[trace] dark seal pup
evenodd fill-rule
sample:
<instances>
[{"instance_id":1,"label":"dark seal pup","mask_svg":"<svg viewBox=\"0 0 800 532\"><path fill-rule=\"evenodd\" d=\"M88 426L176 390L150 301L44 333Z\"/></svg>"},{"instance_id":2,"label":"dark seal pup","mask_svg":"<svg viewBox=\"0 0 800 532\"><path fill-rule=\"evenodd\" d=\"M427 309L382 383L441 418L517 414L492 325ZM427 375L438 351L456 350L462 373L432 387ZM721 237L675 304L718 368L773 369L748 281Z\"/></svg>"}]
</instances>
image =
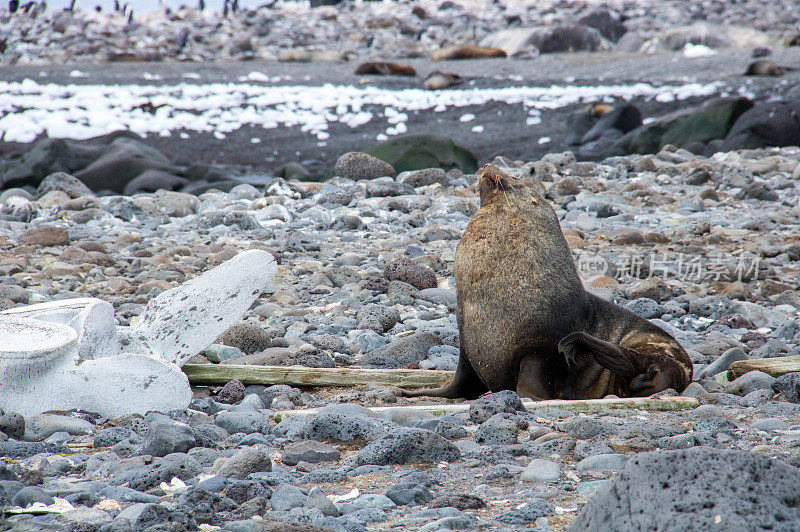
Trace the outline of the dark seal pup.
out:
<instances>
[{"instance_id":1,"label":"dark seal pup","mask_svg":"<svg viewBox=\"0 0 800 532\"><path fill-rule=\"evenodd\" d=\"M601 398L612 393L621 397L647 396L671 387L682 392L691 381L692 365L687 353L672 336L647 320L585 291L554 211L545 198L533 188L487 164L481 171L479 184L480 208L469 224L457 248L455 266L461 351L453 382L444 388L403 392L407 397L432 396L473 399L488 391L516 390L519 394L539 399L566 399Z\"/></svg>"}]
</instances>

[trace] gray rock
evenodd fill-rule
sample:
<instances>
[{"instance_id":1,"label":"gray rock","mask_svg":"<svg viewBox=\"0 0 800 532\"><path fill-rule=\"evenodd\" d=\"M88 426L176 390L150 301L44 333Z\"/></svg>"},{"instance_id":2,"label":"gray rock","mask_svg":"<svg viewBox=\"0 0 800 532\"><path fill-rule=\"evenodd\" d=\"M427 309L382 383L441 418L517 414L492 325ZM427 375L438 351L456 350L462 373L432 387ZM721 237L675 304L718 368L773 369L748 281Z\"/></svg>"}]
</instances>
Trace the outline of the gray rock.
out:
<instances>
[{"instance_id":1,"label":"gray rock","mask_svg":"<svg viewBox=\"0 0 800 532\"><path fill-rule=\"evenodd\" d=\"M617 471L621 469L628 459L627 456L619 454L597 454L586 458L580 461L576 467L578 474L583 475L593 471Z\"/></svg>"},{"instance_id":2,"label":"gray rock","mask_svg":"<svg viewBox=\"0 0 800 532\"><path fill-rule=\"evenodd\" d=\"M56 172L44 178L37 188L36 193L36 199L41 198L50 191L57 190L65 192L72 198L76 198L82 196L94 196L93 191L80 180L73 176L64 172Z\"/></svg>"},{"instance_id":3,"label":"gray rock","mask_svg":"<svg viewBox=\"0 0 800 532\"><path fill-rule=\"evenodd\" d=\"M247 434L259 432L269 432L269 423L266 417L261 412L251 411L224 411L217 414L214 419L215 424L232 434L241 432Z\"/></svg>"},{"instance_id":4,"label":"gray rock","mask_svg":"<svg viewBox=\"0 0 800 532\"><path fill-rule=\"evenodd\" d=\"M271 471L271 460L269 454L266 450L258 447L244 448L239 450L225 462L217 472L219 476L241 479L245 479L252 473Z\"/></svg>"},{"instance_id":5,"label":"gray rock","mask_svg":"<svg viewBox=\"0 0 800 532\"><path fill-rule=\"evenodd\" d=\"M573 455L576 459L581 460L591 456L602 454L613 453L613 449L605 442L601 440L600 441L586 440L579 440L575 442L575 446L573 451Z\"/></svg>"},{"instance_id":6,"label":"gray rock","mask_svg":"<svg viewBox=\"0 0 800 532\"><path fill-rule=\"evenodd\" d=\"M420 290L431 288L436 288L437 284L435 272L429 267L418 264L407 258L400 258L388 264L385 268L384 273L384 277L390 281L398 280L409 284Z\"/></svg>"},{"instance_id":7,"label":"gray rock","mask_svg":"<svg viewBox=\"0 0 800 532\"><path fill-rule=\"evenodd\" d=\"M0 441L0 456L4 456L10 458L28 458L37 454L44 453L57 453L70 454L69 448L62 443L36 442L10 441Z\"/></svg>"},{"instance_id":8,"label":"gray rock","mask_svg":"<svg viewBox=\"0 0 800 532\"><path fill-rule=\"evenodd\" d=\"M400 319L399 311L395 308L379 304L366 304L357 313L356 318L358 321L357 329L372 329L379 333L382 333L392 328Z\"/></svg>"},{"instance_id":9,"label":"gray rock","mask_svg":"<svg viewBox=\"0 0 800 532\"><path fill-rule=\"evenodd\" d=\"M342 155L338 158L334 168L334 175L356 180L367 179L373 179L386 176L395 177L396 173L390 164L366 153L360 152L349 152Z\"/></svg>"},{"instance_id":10,"label":"gray rock","mask_svg":"<svg viewBox=\"0 0 800 532\"><path fill-rule=\"evenodd\" d=\"M433 497L427 487L419 483L406 481L394 485L385 492L385 495L397 505L402 506L417 506L425 504L431 501Z\"/></svg>"},{"instance_id":11,"label":"gray rock","mask_svg":"<svg viewBox=\"0 0 800 532\"><path fill-rule=\"evenodd\" d=\"M717 528L731 530L752 530L757 529L790 530L800 519L800 509L792 502L800 499L800 472L785 463L747 452L697 448L684 450L643 453L632 457L608 486L601 487L577 517L570 530L590 531L651 529L662 530L708 530Z\"/></svg>"},{"instance_id":12,"label":"gray rock","mask_svg":"<svg viewBox=\"0 0 800 532\"><path fill-rule=\"evenodd\" d=\"M291 484L285 483L281 483L276 486L271 498L270 503L274 511L288 511L294 508L302 507L308 498L308 495L301 489Z\"/></svg>"},{"instance_id":13,"label":"gray rock","mask_svg":"<svg viewBox=\"0 0 800 532\"><path fill-rule=\"evenodd\" d=\"M534 482L551 481L557 480L561 477L562 464L556 461L536 458L532 460L521 474L520 479L524 481Z\"/></svg>"},{"instance_id":14,"label":"gray rock","mask_svg":"<svg viewBox=\"0 0 800 532\"><path fill-rule=\"evenodd\" d=\"M0 284L0 299L7 299L15 303L27 304L30 296L27 290L21 286L13 284Z\"/></svg>"},{"instance_id":15,"label":"gray rock","mask_svg":"<svg viewBox=\"0 0 800 532\"><path fill-rule=\"evenodd\" d=\"M143 172L129 181L123 188L122 193L126 195L131 195L139 193L144 193L155 192L159 190L170 191L175 191L188 184L189 180L161 170L154 169L150 169Z\"/></svg>"},{"instance_id":16,"label":"gray rock","mask_svg":"<svg viewBox=\"0 0 800 532\"><path fill-rule=\"evenodd\" d=\"M128 440L134 441L136 443L141 443L142 439L132 428L119 426L102 429L94 434L93 441L94 447L110 447L120 442Z\"/></svg>"},{"instance_id":17,"label":"gray rock","mask_svg":"<svg viewBox=\"0 0 800 532\"><path fill-rule=\"evenodd\" d=\"M241 350L235 347L218 344L212 344L205 349L202 354L210 361L214 363L220 363L226 360L243 357L245 355Z\"/></svg>"},{"instance_id":18,"label":"gray rock","mask_svg":"<svg viewBox=\"0 0 800 532\"><path fill-rule=\"evenodd\" d=\"M519 429L516 422L511 418L509 414L501 413L497 413L479 426L474 435L474 439L478 444L497 445L511 445L517 443Z\"/></svg>"},{"instance_id":19,"label":"gray rock","mask_svg":"<svg viewBox=\"0 0 800 532\"><path fill-rule=\"evenodd\" d=\"M261 327L247 323L243 323L232 326L228 329L218 338L218 342L224 345L237 348L245 354L251 354L263 350L272 346L272 340L268 332Z\"/></svg>"},{"instance_id":20,"label":"gray rock","mask_svg":"<svg viewBox=\"0 0 800 532\"><path fill-rule=\"evenodd\" d=\"M438 168L427 168L427 169L407 171L400 173L397 177L397 183L404 184L416 188L416 187L425 186L437 183L446 185L449 179L445 170Z\"/></svg>"},{"instance_id":21,"label":"gray rock","mask_svg":"<svg viewBox=\"0 0 800 532\"><path fill-rule=\"evenodd\" d=\"M310 490L307 498L304 503L304 507L308 509L315 509L320 511L325 516L338 517L340 513L336 506L331 502L321 488L315 487Z\"/></svg>"},{"instance_id":22,"label":"gray rock","mask_svg":"<svg viewBox=\"0 0 800 532\"><path fill-rule=\"evenodd\" d=\"M145 530L163 523L170 523L170 526L179 529L197 529L197 524L193 517L188 513L182 510L172 510L160 504L134 504L124 509L115 519L114 523L126 523L136 531ZM112 530L119 529L115 526Z\"/></svg>"},{"instance_id":23,"label":"gray rock","mask_svg":"<svg viewBox=\"0 0 800 532\"><path fill-rule=\"evenodd\" d=\"M587 439L597 436L608 436L618 432L618 428L610 422L589 417L581 415L554 424L558 430L564 432L578 438Z\"/></svg>"},{"instance_id":24,"label":"gray rock","mask_svg":"<svg viewBox=\"0 0 800 532\"><path fill-rule=\"evenodd\" d=\"M273 432L276 437L285 438L291 441L298 441L307 438L307 429L309 424L307 419L302 416L291 416L282 420L274 427Z\"/></svg>"},{"instance_id":25,"label":"gray rock","mask_svg":"<svg viewBox=\"0 0 800 532\"><path fill-rule=\"evenodd\" d=\"M511 525L524 525L532 522L541 517L547 516L553 513L555 509L553 505L542 499L538 498L532 498L521 507L498 515L494 520Z\"/></svg>"},{"instance_id":26,"label":"gray rock","mask_svg":"<svg viewBox=\"0 0 800 532\"><path fill-rule=\"evenodd\" d=\"M197 445L196 439L193 430L190 426L180 423L168 421L155 421L150 426L142 448L141 453L156 456L162 457L172 453L184 453L193 447Z\"/></svg>"},{"instance_id":27,"label":"gray rock","mask_svg":"<svg viewBox=\"0 0 800 532\"><path fill-rule=\"evenodd\" d=\"M108 486L100 491L98 495L123 502L146 503L156 503L160 502L160 498L157 496L145 493L123 486Z\"/></svg>"},{"instance_id":28,"label":"gray rock","mask_svg":"<svg viewBox=\"0 0 800 532\"><path fill-rule=\"evenodd\" d=\"M629 302L625 307L632 312L646 319L658 318L664 314L663 308L655 301L649 298L639 298Z\"/></svg>"},{"instance_id":29,"label":"gray rock","mask_svg":"<svg viewBox=\"0 0 800 532\"><path fill-rule=\"evenodd\" d=\"M345 411L333 411L324 409L308 422L305 432L307 439L322 440L330 439L342 441L350 441L357 439L375 440L387 433L386 425L379 420L364 416L356 411L349 412Z\"/></svg>"},{"instance_id":30,"label":"gray rock","mask_svg":"<svg viewBox=\"0 0 800 532\"><path fill-rule=\"evenodd\" d=\"M454 508L459 510L474 509L478 509L486 507L486 502L481 498L477 496L469 494L445 494L437 496L429 505L429 508Z\"/></svg>"},{"instance_id":31,"label":"gray rock","mask_svg":"<svg viewBox=\"0 0 800 532\"><path fill-rule=\"evenodd\" d=\"M761 389L771 389L776 380L775 378L761 371L751 371L739 377L725 386L725 392L740 395L746 395L754 391Z\"/></svg>"},{"instance_id":32,"label":"gray rock","mask_svg":"<svg viewBox=\"0 0 800 532\"><path fill-rule=\"evenodd\" d=\"M51 505L55 502L52 496L46 492L41 488L37 486L27 486L18 491L13 497L11 502L13 506L27 507L37 502L47 505Z\"/></svg>"},{"instance_id":33,"label":"gray rock","mask_svg":"<svg viewBox=\"0 0 800 532\"><path fill-rule=\"evenodd\" d=\"M417 364L426 358L431 347L437 346L442 344L442 340L435 334L427 332L418 332L410 336L396 340L367 354L363 362L367 364L373 363L383 358L395 361L398 365L402 366L410 364Z\"/></svg>"},{"instance_id":34,"label":"gray rock","mask_svg":"<svg viewBox=\"0 0 800 532\"><path fill-rule=\"evenodd\" d=\"M113 520L109 513L99 509L82 507L78 507L61 514L57 518L60 522L64 523L73 530L90 529L95 529Z\"/></svg>"},{"instance_id":35,"label":"gray rock","mask_svg":"<svg viewBox=\"0 0 800 532\"><path fill-rule=\"evenodd\" d=\"M779 418L771 417L773 418L767 418L755 421L750 426L751 428L767 432L769 432L788 429L789 427L787 423Z\"/></svg>"},{"instance_id":36,"label":"gray rock","mask_svg":"<svg viewBox=\"0 0 800 532\"><path fill-rule=\"evenodd\" d=\"M26 420L25 435L25 439L31 441L36 441L45 439L51 435L60 432L66 432L72 435L86 435L91 434L95 431L95 427L91 422L78 418L67 416L52 414L39 414L30 417Z\"/></svg>"},{"instance_id":37,"label":"gray rock","mask_svg":"<svg viewBox=\"0 0 800 532\"><path fill-rule=\"evenodd\" d=\"M495 393L488 394L470 403L469 416L474 423L479 424L483 423L493 416L498 413L506 413L527 412L521 400L517 394L512 391L503 391Z\"/></svg>"},{"instance_id":38,"label":"gray rock","mask_svg":"<svg viewBox=\"0 0 800 532\"><path fill-rule=\"evenodd\" d=\"M793 403L800 403L800 372L791 372L783 375L777 378L772 384L772 390L783 395L786 401ZM0 426L0 430L2 430L2 426Z\"/></svg>"},{"instance_id":39,"label":"gray rock","mask_svg":"<svg viewBox=\"0 0 800 532\"><path fill-rule=\"evenodd\" d=\"M427 430L415 428L402 428L387 435L369 444L360 450L356 456L357 465L374 464L378 465L401 464L419 462L427 462L454 461L460 458L461 454L455 445L438 434Z\"/></svg>"},{"instance_id":40,"label":"gray rock","mask_svg":"<svg viewBox=\"0 0 800 532\"><path fill-rule=\"evenodd\" d=\"M700 377L701 378L711 377L722 372L727 371L731 364L736 361L745 360L748 358L745 352L741 348L735 347L728 350L717 358L715 361L710 364L701 372Z\"/></svg>"},{"instance_id":41,"label":"gray rock","mask_svg":"<svg viewBox=\"0 0 800 532\"><path fill-rule=\"evenodd\" d=\"M7 436L18 439L23 439L26 429L24 417L20 414L9 411L5 411L0 407L0 433L6 434Z\"/></svg>"},{"instance_id":42,"label":"gray rock","mask_svg":"<svg viewBox=\"0 0 800 532\"><path fill-rule=\"evenodd\" d=\"M389 498L382 494L363 494L350 501L344 502L337 505L340 514L344 515L366 509L373 508L383 510L396 507L396 504Z\"/></svg>"},{"instance_id":43,"label":"gray rock","mask_svg":"<svg viewBox=\"0 0 800 532\"><path fill-rule=\"evenodd\" d=\"M330 461L338 461L340 457L340 452L334 446L312 440L310 441L303 441L288 445L284 451L282 461L288 465L295 465L300 461L312 463L316 463Z\"/></svg>"}]
</instances>

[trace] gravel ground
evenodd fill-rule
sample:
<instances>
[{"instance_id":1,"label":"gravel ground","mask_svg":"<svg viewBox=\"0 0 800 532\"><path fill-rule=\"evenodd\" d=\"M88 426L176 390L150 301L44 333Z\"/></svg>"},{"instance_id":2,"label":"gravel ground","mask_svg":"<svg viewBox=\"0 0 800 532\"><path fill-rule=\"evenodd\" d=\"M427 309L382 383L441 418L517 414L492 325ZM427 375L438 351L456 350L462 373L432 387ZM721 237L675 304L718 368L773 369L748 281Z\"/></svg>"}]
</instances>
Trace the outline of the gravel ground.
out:
<instances>
[{"instance_id":1,"label":"gravel ground","mask_svg":"<svg viewBox=\"0 0 800 532\"><path fill-rule=\"evenodd\" d=\"M521 412L517 395L507 391L471 402L469 411L442 418L411 410L376 415L363 407L431 403L399 397L397 388L369 385L348 389L297 389L286 386L248 386L232 380L223 387L196 387L190 409L112 419L78 412L27 416L24 434L6 412L0 425L12 438L0 444L0 500L7 510L42 503L56 513L4 515L3 527L13 530L162 530L158 523L173 522L171 530L193 529L202 522L230 530L286 530L288 520L303 523L293 530L349 530L565 529L578 517L587 528L636 529L629 506L641 507L643 518L690 523L686 529L707 529L722 520L733 529L795 529L800 521L794 501L798 495L798 372L777 379L757 371L727 383L724 371L733 360L800 355L798 268L800 150L793 148L734 152L708 159L681 150L617 158L612 164L577 163L567 155L552 154L511 171L531 174L543 183L579 265L602 258L607 268L584 280L590 290L648 318L669 331L689 350L696 379L682 395L699 399L699 407L677 412L618 411L585 415L552 408ZM453 262L458 239L478 206L473 175L420 172L370 180L336 178L323 184L275 181L265 190L242 184L229 193L166 193L70 199L66 177L37 201L15 203L31 222L7 221L0 227L0 281L5 307L90 295L111 302L122 327L134 322L150 299L249 248L267 249L281 262L278 273L241 322L191 362L297 365L315 367L454 368L458 333L454 315ZM277 411L324 408L310 418L275 416ZM195 309L201 319L220 309ZM753 511L724 510L750 503Z\"/></svg>"}]
</instances>

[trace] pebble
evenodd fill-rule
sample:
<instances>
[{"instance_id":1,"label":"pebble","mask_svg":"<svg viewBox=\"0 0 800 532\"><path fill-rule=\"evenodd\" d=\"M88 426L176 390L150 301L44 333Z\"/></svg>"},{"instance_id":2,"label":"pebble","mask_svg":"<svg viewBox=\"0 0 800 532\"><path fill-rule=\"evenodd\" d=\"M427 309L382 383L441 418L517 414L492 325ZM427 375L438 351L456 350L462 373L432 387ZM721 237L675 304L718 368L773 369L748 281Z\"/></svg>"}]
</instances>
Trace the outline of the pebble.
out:
<instances>
[{"instance_id":1,"label":"pebble","mask_svg":"<svg viewBox=\"0 0 800 532\"><path fill-rule=\"evenodd\" d=\"M534 482L551 481L559 479L562 473L562 465L558 462L550 460L536 458L532 460L521 474L520 479L524 481Z\"/></svg>"}]
</instances>

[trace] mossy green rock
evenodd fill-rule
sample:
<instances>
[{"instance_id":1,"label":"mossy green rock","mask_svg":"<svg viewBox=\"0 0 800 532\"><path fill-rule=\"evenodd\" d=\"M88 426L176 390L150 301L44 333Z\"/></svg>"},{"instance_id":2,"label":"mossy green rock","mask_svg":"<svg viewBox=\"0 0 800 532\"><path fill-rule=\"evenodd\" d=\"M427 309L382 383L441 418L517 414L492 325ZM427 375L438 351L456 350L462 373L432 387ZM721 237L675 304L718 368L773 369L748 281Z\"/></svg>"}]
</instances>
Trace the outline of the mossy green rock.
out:
<instances>
[{"instance_id":1,"label":"mossy green rock","mask_svg":"<svg viewBox=\"0 0 800 532\"><path fill-rule=\"evenodd\" d=\"M474 154L468 150L455 144L451 138L437 135L407 135L384 142L364 151L390 164L398 173L411 170L419 170L427 168L441 168L445 170L458 169L465 173L475 173L477 169L477 160Z\"/></svg>"},{"instance_id":2,"label":"mossy green rock","mask_svg":"<svg viewBox=\"0 0 800 532\"><path fill-rule=\"evenodd\" d=\"M736 120L754 104L745 98L715 98L699 106L673 112L658 118L628 133L619 141L622 148L628 153L656 153L665 145L670 144L680 148L699 142L704 144L712 140L725 138Z\"/></svg>"}]
</instances>

